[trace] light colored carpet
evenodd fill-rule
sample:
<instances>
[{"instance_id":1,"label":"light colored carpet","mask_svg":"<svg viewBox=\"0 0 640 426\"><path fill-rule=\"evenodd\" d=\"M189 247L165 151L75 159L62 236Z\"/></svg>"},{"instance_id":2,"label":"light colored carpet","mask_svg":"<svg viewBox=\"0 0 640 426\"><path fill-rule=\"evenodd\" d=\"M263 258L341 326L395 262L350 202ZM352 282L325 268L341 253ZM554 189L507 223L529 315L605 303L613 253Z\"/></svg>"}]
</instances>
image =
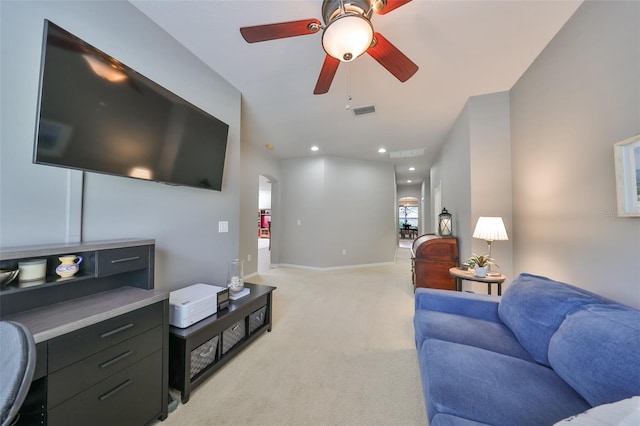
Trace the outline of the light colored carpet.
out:
<instances>
[{"instance_id":1,"label":"light colored carpet","mask_svg":"<svg viewBox=\"0 0 640 426\"><path fill-rule=\"evenodd\" d=\"M411 284L409 251L399 247L397 261L393 265L330 271L319 271L285 268L272 269L249 281L277 286L274 297L273 330L261 336L221 369L192 391L189 402L170 414L167 420L156 425L312 425L427 425L413 333L413 292Z\"/></svg>"}]
</instances>

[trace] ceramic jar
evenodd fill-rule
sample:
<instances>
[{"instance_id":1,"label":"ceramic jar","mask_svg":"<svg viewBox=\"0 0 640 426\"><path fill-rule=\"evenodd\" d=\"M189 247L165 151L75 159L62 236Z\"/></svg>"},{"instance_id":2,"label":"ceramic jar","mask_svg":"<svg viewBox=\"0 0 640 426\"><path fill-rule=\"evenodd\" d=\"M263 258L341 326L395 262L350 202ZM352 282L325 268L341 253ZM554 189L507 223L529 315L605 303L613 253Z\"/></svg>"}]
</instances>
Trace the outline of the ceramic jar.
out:
<instances>
[{"instance_id":1,"label":"ceramic jar","mask_svg":"<svg viewBox=\"0 0 640 426\"><path fill-rule=\"evenodd\" d=\"M67 255L59 257L60 265L56 267L56 274L63 278L71 277L77 273L79 269L79 264L82 262L83 258L82 256L74 255Z\"/></svg>"},{"instance_id":2,"label":"ceramic jar","mask_svg":"<svg viewBox=\"0 0 640 426\"><path fill-rule=\"evenodd\" d=\"M24 282L40 281L45 279L47 259L33 259L31 260L23 261L18 263L19 273L19 281Z\"/></svg>"}]
</instances>

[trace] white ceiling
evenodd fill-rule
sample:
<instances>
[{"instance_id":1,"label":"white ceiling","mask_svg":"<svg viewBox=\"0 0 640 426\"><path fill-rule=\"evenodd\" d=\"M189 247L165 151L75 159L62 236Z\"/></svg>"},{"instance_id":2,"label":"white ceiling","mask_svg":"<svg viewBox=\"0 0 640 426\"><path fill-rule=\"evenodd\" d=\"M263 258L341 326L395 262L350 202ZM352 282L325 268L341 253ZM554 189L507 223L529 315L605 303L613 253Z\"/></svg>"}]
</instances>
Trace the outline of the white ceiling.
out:
<instances>
[{"instance_id":1,"label":"white ceiling","mask_svg":"<svg viewBox=\"0 0 640 426\"><path fill-rule=\"evenodd\" d=\"M265 145L272 144L274 154L281 158L327 155L369 160L394 161L399 186L409 179L418 184L426 176L443 140L469 97L477 95L509 90L578 7L582 0L503 0L499 1L415 0L385 15L373 15L372 22L374 27L419 66L418 72L403 84L366 54L351 63L341 63L328 94L312 95L325 56L319 34L249 44L240 36L239 27L311 18L321 19L321 0L238 0L162 1L130 0L133 4L240 91L242 95L242 140L266 150ZM346 103L355 107L373 105L377 111L373 114L358 116L345 108ZM389 152L414 151L425 153L416 157L392 159ZM377 154L378 147L386 147L387 154ZM314 144L321 148L316 154L309 150ZM417 169L408 172L409 165Z\"/></svg>"}]
</instances>

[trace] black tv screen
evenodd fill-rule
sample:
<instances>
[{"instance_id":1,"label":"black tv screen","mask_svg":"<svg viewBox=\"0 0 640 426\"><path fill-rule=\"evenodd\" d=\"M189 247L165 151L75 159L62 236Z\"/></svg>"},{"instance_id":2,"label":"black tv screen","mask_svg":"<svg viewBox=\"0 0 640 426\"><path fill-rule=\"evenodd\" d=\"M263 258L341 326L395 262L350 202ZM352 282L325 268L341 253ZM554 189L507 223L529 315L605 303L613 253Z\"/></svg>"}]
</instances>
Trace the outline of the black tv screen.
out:
<instances>
[{"instance_id":1,"label":"black tv screen","mask_svg":"<svg viewBox=\"0 0 640 426\"><path fill-rule=\"evenodd\" d=\"M221 191L228 132L229 126L157 84L113 58L45 19L45 39L43 48L38 119L34 155L34 163L50 165Z\"/></svg>"}]
</instances>

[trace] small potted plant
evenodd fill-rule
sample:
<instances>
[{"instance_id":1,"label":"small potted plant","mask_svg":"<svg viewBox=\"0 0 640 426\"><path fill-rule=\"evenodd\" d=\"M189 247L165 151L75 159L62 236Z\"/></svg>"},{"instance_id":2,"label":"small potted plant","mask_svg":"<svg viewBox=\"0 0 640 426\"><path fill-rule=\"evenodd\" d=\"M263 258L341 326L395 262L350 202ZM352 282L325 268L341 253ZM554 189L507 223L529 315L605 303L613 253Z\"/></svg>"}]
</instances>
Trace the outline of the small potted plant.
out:
<instances>
[{"instance_id":1,"label":"small potted plant","mask_svg":"<svg viewBox=\"0 0 640 426\"><path fill-rule=\"evenodd\" d=\"M474 268L475 275L479 277L486 277L490 265L492 264L498 266L494 261L495 260L487 255L478 255L474 253L467 261L470 268Z\"/></svg>"}]
</instances>

